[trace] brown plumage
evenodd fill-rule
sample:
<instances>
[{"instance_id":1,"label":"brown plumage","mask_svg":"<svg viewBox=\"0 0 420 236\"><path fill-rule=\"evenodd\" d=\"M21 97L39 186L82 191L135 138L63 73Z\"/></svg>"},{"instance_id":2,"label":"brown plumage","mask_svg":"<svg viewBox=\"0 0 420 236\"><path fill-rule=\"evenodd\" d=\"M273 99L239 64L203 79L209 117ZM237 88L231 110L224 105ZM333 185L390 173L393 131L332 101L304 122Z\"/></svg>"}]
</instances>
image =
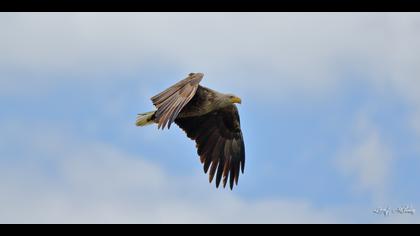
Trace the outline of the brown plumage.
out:
<instances>
[{"instance_id":1,"label":"brown plumage","mask_svg":"<svg viewBox=\"0 0 420 236\"><path fill-rule=\"evenodd\" d=\"M241 99L236 96L229 94L224 94L199 85L204 75L201 73L190 73L187 78L179 82L162 92L150 98L157 109L156 111L140 114L137 120L137 126L142 126L155 123L158 124L158 129L168 127L174 122L182 129L186 132L187 136L196 142L197 152L203 165L205 173L209 173L209 180L211 183L216 176L216 187L218 187L223 180L223 187L225 187L228 181L231 189L233 189L234 184L238 184L239 176L240 172L244 173L245 161L245 149L238 111L235 103L241 103Z\"/></svg>"}]
</instances>

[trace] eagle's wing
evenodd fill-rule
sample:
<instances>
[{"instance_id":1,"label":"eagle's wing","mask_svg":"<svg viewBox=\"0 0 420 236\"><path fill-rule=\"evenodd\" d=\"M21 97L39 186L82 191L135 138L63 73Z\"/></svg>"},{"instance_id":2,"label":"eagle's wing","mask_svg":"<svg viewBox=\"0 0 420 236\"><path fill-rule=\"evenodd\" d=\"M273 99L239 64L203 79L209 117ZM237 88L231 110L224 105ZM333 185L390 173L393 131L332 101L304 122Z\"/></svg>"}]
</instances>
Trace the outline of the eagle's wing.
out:
<instances>
[{"instance_id":1,"label":"eagle's wing","mask_svg":"<svg viewBox=\"0 0 420 236\"><path fill-rule=\"evenodd\" d=\"M203 74L199 73L190 73L188 77L174 85L162 92L152 97L151 99L153 103L157 108L155 115L158 124L158 128L164 129L167 124L169 129L172 123L176 118L182 109L194 96L197 90L199 84L203 77Z\"/></svg>"},{"instance_id":2,"label":"eagle's wing","mask_svg":"<svg viewBox=\"0 0 420 236\"><path fill-rule=\"evenodd\" d=\"M218 188L223 176L223 184L224 188L230 175L230 188L233 188L234 183L238 184L239 174L240 169L244 173L245 161L245 150L243 136L240 127L240 120L237 108L234 104L230 106L217 110L205 115L196 117L180 118L176 119L175 123L186 132L188 137L196 141L197 151L201 161L204 165L204 171L206 174L210 168L209 178L210 184L216 173L216 185Z\"/></svg>"}]
</instances>

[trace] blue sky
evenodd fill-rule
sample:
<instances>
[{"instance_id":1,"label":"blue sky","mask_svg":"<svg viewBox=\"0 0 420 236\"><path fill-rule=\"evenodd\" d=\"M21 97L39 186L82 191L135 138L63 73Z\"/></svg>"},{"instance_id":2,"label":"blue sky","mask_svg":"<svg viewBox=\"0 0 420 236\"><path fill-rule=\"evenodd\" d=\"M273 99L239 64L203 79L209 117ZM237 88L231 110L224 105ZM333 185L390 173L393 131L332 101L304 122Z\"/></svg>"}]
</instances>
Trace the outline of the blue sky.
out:
<instances>
[{"instance_id":1,"label":"blue sky","mask_svg":"<svg viewBox=\"0 0 420 236\"><path fill-rule=\"evenodd\" d=\"M420 46L420 14L414 13L1 13L0 64L0 184L0 222L65 223L308 223L419 223L418 215L394 215L384 217L373 214L372 210L379 207L397 208L407 204L418 209L420 196L418 186L420 159ZM246 146L247 164L245 174L240 177L239 186L233 191L218 189L210 185L197 156L194 143L177 127L162 131L153 126L138 128L134 126L136 114L154 109L149 98L186 76L189 72L201 72L205 74L202 84L220 91L234 93L242 97L243 103L239 107Z\"/></svg>"}]
</instances>

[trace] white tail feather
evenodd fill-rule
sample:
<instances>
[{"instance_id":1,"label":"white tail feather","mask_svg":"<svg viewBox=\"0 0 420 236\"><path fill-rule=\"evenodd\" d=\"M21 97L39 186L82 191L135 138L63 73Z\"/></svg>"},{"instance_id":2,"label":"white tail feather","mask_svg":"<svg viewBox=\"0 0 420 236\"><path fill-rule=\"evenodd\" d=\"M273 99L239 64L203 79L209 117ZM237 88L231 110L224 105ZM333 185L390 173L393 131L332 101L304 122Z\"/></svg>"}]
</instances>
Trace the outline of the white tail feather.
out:
<instances>
[{"instance_id":1,"label":"white tail feather","mask_svg":"<svg viewBox=\"0 0 420 236\"><path fill-rule=\"evenodd\" d=\"M144 126L149 125L154 123L154 121L153 117L155 113L155 111L151 111L153 112L142 113L144 114L138 114L138 116L136 122L136 126Z\"/></svg>"}]
</instances>

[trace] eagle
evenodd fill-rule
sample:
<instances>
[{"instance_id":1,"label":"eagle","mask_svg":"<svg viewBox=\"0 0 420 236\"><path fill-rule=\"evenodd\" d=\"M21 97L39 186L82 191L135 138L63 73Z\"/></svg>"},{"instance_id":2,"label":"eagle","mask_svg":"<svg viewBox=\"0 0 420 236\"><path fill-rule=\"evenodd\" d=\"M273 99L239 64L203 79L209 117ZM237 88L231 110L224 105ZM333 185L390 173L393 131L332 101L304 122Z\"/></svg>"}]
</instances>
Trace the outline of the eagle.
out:
<instances>
[{"instance_id":1,"label":"eagle","mask_svg":"<svg viewBox=\"0 0 420 236\"><path fill-rule=\"evenodd\" d=\"M173 122L186 132L187 137L195 141L198 155L203 166L205 174L209 173L209 181L211 184L215 176L216 189L223 181L223 188L225 188L228 181L231 190L233 190L234 184L238 185L240 171L244 174L245 162L245 146L240 124L240 119L236 103L241 104L241 99L236 95L222 93L200 85L204 75L203 73L189 73L187 77L160 93L150 98L157 110L145 113L139 114L136 121L136 126L144 126L157 123L158 129L170 128Z\"/></svg>"}]
</instances>

